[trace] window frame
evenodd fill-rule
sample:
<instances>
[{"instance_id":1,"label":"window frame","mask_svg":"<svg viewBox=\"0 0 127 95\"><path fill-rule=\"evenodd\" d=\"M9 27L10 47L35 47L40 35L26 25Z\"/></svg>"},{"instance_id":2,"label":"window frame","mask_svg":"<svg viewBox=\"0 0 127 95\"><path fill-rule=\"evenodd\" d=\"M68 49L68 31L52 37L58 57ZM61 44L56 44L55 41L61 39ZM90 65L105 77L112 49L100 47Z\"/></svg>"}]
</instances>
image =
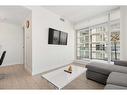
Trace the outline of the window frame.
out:
<instances>
[{"instance_id":1,"label":"window frame","mask_svg":"<svg viewBox=\"0 0 127 95\"><path fill-rule=\"evenodd\" d=\"M105 26L105 24L108 29L106 30L107 32L107 39L108 39L106 43L107 45L107 60L105 61L111 62L112 61L111 58L111 54L112 56L111 52L112 54L111 45L111 40L110 42L111 38L110 35L111 37L111 31L112 33L111 29L111 25L110 24L115 21L120 24L120 19L116 19L116 20L109 21L102 23L90 26L82 29L77 30L76 33L76 59L82 60L85 59L92 59L92 53L90 52L92 52L91 48L92 50L91 46L92 46L90 38L91 38L90 35L91 35L90 31L91 27L101 26ZM80 32L82 30L86 29L87 28L89 29L89 58L85 58L81 57L83 58L78 58L77 56L78 50L77 52L77 47L78 41L77 43L78 34L77 36L78 32ZM97 59L95 60L99 60L101 59ZM119 32L120 34L120 29ZM120 47L120 45L118 46ZM119 25L119 27L120 27L120 26ZM119 36L120 36L120 35L119 34ZM119 40L119 42L120 42L120 41ZM119 48L119 49L120 49L121 48ZM119 52L120 52L120 51L119 50ZM120 55L119 54L119 56L120 56ZM103 59L102 58L102 60L103 60Z\"/></svg>"}]
</instances>

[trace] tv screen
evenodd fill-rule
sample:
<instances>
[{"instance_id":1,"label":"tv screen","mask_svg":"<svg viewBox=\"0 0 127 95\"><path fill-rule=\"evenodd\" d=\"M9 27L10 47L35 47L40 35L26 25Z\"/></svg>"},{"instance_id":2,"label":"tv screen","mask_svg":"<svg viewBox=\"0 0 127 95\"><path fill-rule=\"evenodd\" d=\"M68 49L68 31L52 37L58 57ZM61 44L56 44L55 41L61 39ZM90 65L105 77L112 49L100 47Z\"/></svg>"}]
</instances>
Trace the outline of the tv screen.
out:
<instances>
[{"instance_id":1,"label":"tv screen","mask_svg":"<svg viewBox=\"0 0 127 95\"><path fill-rule=\"evenodd\" d=\"M59 40L60 38L59 39L60 35L59 37L60 33L60 32L54 29L50 28L49 29L49 33L48 44L59 44Z\"/></svg>"},{"instance_id":2,"label":"tv screen","mask_svg":"<svg viewBox=\"0 0 127 95\"><path fill-rule=\"evenodd\" d=\"M61 32L60 35L60 45L67 45L67 40L68 34L64 32Z\"/></svg>"},{"instance_id":3,"label":"tv screen","mask_svg":"<svg viewBox=\"0 0 127 95\"><path fill-rule=\"evenodd\" d=\"M49 32L48 43L49 44L64 45L68 45L67 44L68 33L63 32L52 28L49 28Z\"/></svg>"}]
</instances>

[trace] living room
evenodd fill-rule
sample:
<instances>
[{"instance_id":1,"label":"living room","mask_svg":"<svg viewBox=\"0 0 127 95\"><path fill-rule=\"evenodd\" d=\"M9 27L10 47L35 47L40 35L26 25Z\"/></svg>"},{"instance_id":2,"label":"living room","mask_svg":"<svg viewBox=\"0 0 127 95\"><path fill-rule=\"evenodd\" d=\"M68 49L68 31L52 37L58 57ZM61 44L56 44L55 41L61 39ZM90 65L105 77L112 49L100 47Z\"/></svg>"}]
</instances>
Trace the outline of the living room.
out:
<instances>
[{"instance_id":1,"label":"living room","mask_svg":"<svg viewBox=\"0 0 127 95\"><path fill-rule=\"evenodd\" d=\"M53 6L49 5L45 6L30 6L0 6L0 27L2 31L0 33L0 56L1 54L0 63L1 64L0 71L1 72L0 79L0 89L43 89L47 90L51 89L68 90L88 90L86 89L95 90L95 89L102 90L123 90L127 89L127 66L127 60L126 62L127 54L126 49L127 45L125 44L127 39L127 35L125 31L127 30L126 24L127 18L127 6L115 5L108 5L100 6L102 5L93 6L95 5L83 6Z\"/></svg>"}]
</instances>

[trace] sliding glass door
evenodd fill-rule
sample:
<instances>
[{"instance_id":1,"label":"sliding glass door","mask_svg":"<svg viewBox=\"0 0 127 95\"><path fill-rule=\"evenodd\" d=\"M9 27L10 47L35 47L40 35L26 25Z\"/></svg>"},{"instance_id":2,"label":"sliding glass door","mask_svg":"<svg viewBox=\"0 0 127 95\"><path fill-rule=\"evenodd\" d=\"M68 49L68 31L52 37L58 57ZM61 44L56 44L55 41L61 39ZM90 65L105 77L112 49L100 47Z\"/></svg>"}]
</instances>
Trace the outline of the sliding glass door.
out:
<instances>
[{"instance_id":1,"label":"sliding glass door","mask_svg":"<svg viewBox=\"0 0 127 95\"><path fill-rule=\"evenodd\" d=\"M90 50L89 45L89 41L90 43L89 38L89 28L84 28L86 29L81 30L78 32L77 33L77 57L78 59L89 58L89 48Z\"/></svg>"},{"instance_id":2,"label":"sliding glass door","mask_svg":"<svg viewBox=\"0 0 127 95\"><path fill-rule=\"evenodd\" d=\"M97 26L90 27L90 40L91 38L90 42L91 46L90 44L91 51L90 49L91 54L89 55L91 55L91 59L94 59L107 60L107 40L108 42L107 35L107 25L105 24L101 24L99 25L95 25Z\"/></svg>"}]
</instances>

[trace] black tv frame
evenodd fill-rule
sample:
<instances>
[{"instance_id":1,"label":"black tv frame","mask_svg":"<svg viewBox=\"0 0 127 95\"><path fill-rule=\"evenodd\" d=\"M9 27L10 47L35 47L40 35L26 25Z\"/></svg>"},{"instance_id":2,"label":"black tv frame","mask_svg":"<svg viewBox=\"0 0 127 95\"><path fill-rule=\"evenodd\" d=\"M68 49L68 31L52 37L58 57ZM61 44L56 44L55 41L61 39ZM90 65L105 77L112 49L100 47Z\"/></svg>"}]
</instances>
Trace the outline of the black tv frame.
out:
<instances>
[{"instance_id":1,"label":"black tv frame","mask_svg":"<svg viewBox=\"0 0 127 95\"><path fill-rule=\"evenodd\" d=\"M61 45L67 45L68 33L63 32L52 28L49 28L48 40L48 44Z\"/></svg>"}]
</instances>

